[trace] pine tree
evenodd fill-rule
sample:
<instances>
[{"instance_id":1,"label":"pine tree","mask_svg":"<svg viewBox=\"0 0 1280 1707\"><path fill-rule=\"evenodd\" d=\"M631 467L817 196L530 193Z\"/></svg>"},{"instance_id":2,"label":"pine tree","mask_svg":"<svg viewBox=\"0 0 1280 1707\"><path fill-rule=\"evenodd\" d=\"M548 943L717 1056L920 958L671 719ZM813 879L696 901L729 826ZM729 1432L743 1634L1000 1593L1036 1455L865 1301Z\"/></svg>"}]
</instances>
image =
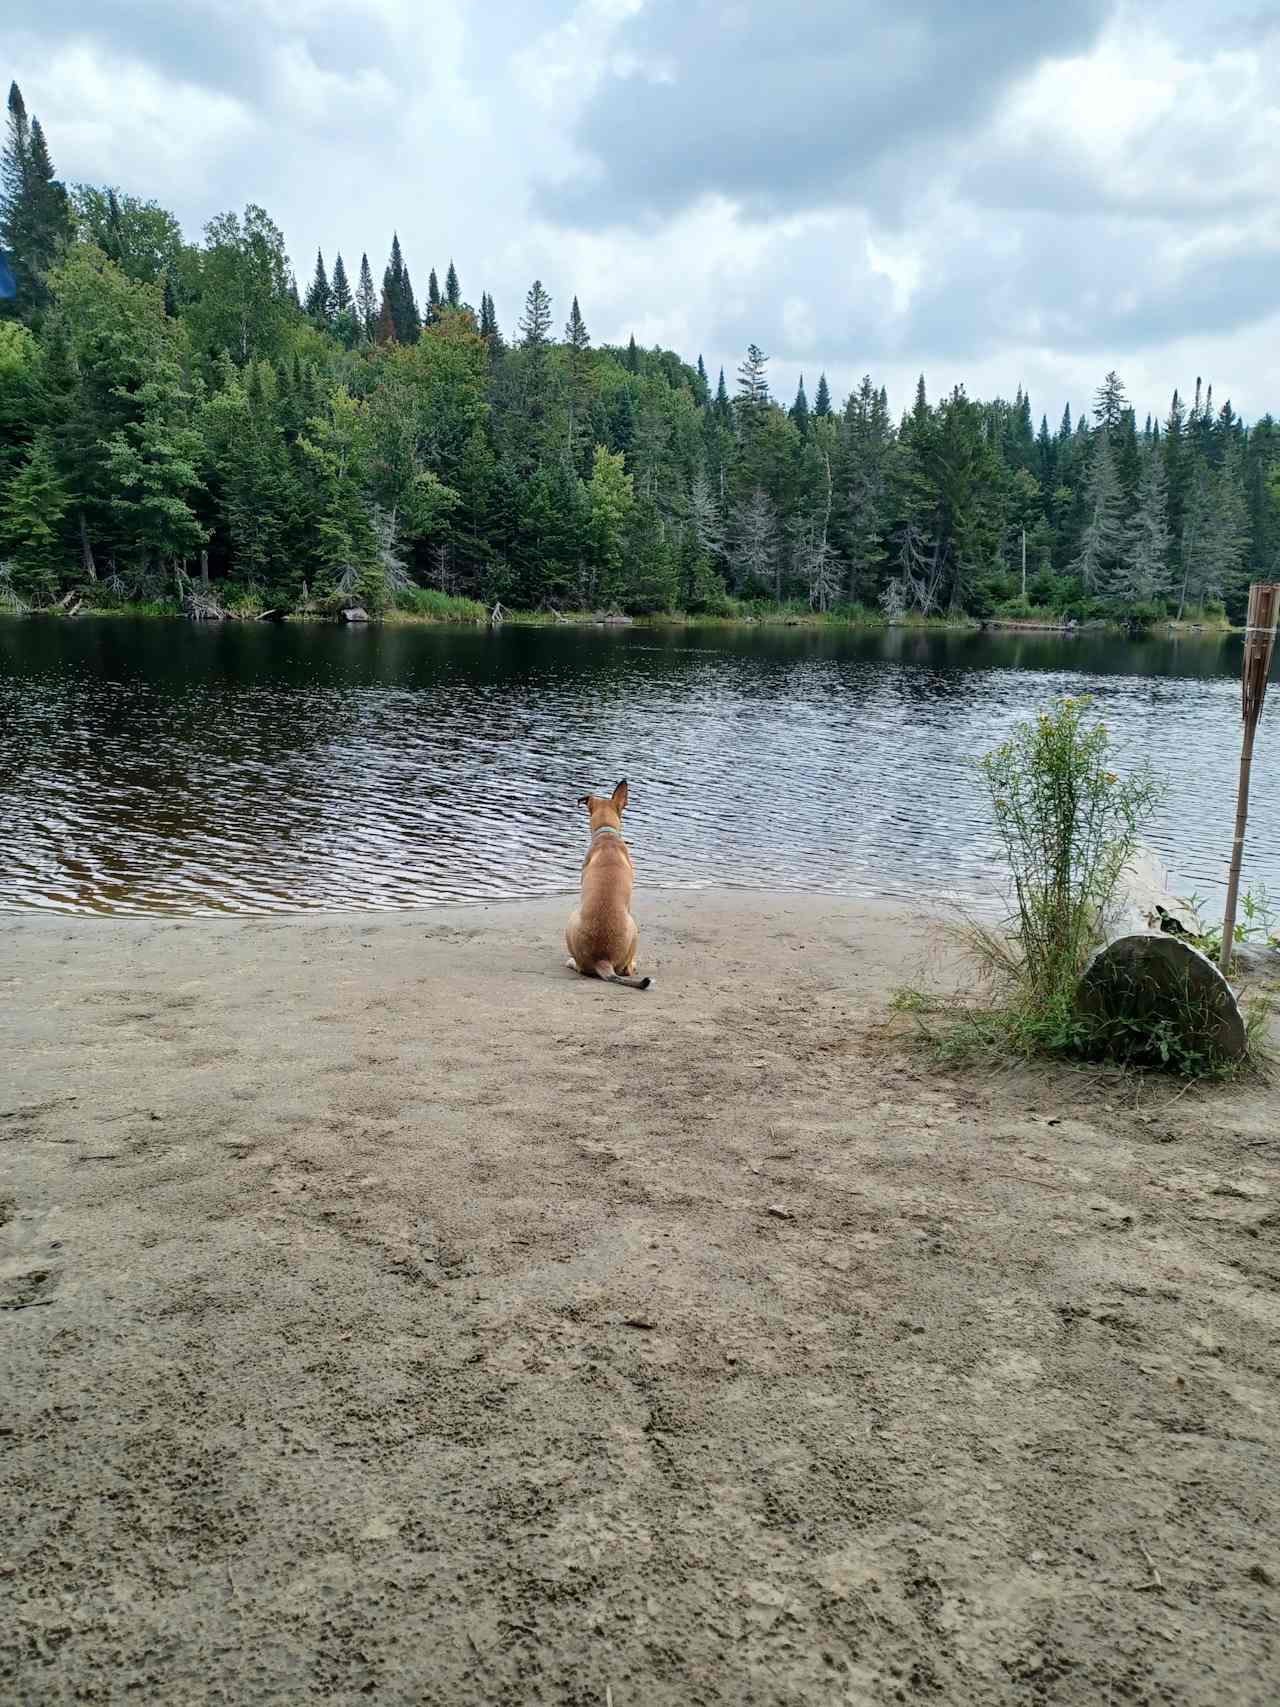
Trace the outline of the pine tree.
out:
<instances>
[{"instance_id":1,"label":"pine tree","mask_svg":"<svg viewBox=\"0 0 1280 1707\"><path fill-rule=\"evenodd\" d=\"M431 267L429 273L426 314L425 319L427 325L435 325L439 322L442 300L435 268Z\"/></svg>"},{"instance_id":2,"label":"pine tree","mask_svg":"<svg viewBox=\"0 0 1280 1707\"><path fill-rule=\"evenodd\" d=\"M353 299L342 256L340 251L335 259L331 287L331 298L333 313L338 314L345 314L351 311L353 306Z\"/></svg>"},{"instance_id":3,"label":"pine tree","mask_svg":"<svg viewBox=\"0 0 1280 1707\"><path fill-rule=\"evenodd\" d=\"M697 358L696 369L698 376L703 388L704 394L710 389L703 356L700 352Z\"/></svg>"},{"instance_id":4,"label":"pine tree","mask_svg":"<svg viewBox=\"0 0 1280 1707\"><path fill-rule=\"evenodd\" d=\"M1113 576L1124 555L1125 535L1122 492L1110 441L1103 430L1097 437L1084 498L1086 520L1078 553L1071 565L1071 571L1079 577L1087 594L1094 597L1109 590Z\"/></svg>"},{"instance_id":5,"label":"pine tree","mask_svg":"<svg viewBox=\"0 0 1280 1707\"><path fill-rule=\"evenodd\" d=\"M1170 557L1172 574L1178 581L1182 579L1182 558L1183 542L1186 537L1186 514L1191 472L1186 433L1186 412L1179 393L1176 388L1172 395L1169 413L1166 419L1162 452L1166 477L1169 527L1172 541Z\"/></svg>"},{"instance_id":6,"label":"pine tree","mask_svg":"<svg viewBox=\"0 0 1280 1707\"><path fill-rule=\"evenodd\" d=\"M583 358L590 347L591 340L581 313L576 294L572 301L571 312L564 330L564 341L571 353L571 364L574 357Z\"/></svg>"},{"instance_id":7,"label":"pine tree","mask_svg":"<svg viewBox=\"0 0 1280 1707\"><path fill-rule=\"evenodd\" d=\"M732 417L731 405L727 389L724 370L722 366L719 371L718 384L713 405L713 411L716 418L722 425L728 426Z\"/></svg>"},{"instance_id":8,"label":"pine tree","mask_svg":"<svg viewBox=\"0 0 1280 1707\"><path fill-rule=\"evenodd\" d=\"M482 292L479 329L479 335L491 344L500 337L493 300L491 294Z\"/></svg>"},{"instance_id":9,"label":"pine tree","mask_svg":"<svg viewBox=\"0 0 1280 1707\"><path fill-rule=\"evenodd\" d=\"M551 324L551 300L539 280L535 279L527 294L524 312L518 323L521 334L521 346L526 349L537 349L546 345Z\"/></svg>"},{"instance_id":10,"label":"pine tree","mask_svg":"<svg viewBox=\"0 0 1280 1707\"><path fill-rule=\"evenodd\" d=\"M421 335L422 321L407 264L403 264L397 308L397 335L402 343L415 344Z\"/></svg>"},{"instance_id":11,"label":"pine tree","mask_svg":"<svg viewBox=\"0 0 1280 1707\"><path fill-rule=\"evenodd\" d=\"M857 390L849 398L841 420L835 472L837 492L834 532L849 565L848 575L853 596L876 602L880 596L879 576L886 557L885 543L891 526L889 485L892 433L886 398L874 388L870 376L865 374Z\"/></svg>"},{"instance_id":12,"label":"pine tree","mask_svg":"<svg viewBox=\"0 0 1280 1707\"><path fill-rule=\"evenodd\" d=\"M421 320L407 267L403 259L397 233L393 233L393 244L383 283L383 306L389 313L396 342L407 344L416 343L421 331Z\"/></svg>"},{"instance_id":13,"label":"pine tree","mask_svg":"<svg viewBox=\"0 0 1280 1707\"><path fill-rule=\"evenodd\" d=\"M795 424L802 436L806 436L809 430L810 418L810 412L804 385L803 374L800 374L796 397L788 416Z\"/></svg>"},{"instance_id":14,"label":"pine tree","mask_svg":"<svg viewBox=\"0 0 1280 1707\"><path fill-rule=\"evenodd\" d=\"M735 401L740 417L757 415L768 406L769 394L766 372L768 359L754 343L748 346L748 352L738 370L739 389Z\"/></svg>"},{"instance_id":15,"label":"pine tree","mask_svg":"<svg viewBox=\"0 0 1280 1707\"><path fill-rule=\"evenodd\" d=\"M1121 429L1123 418L1129 406L1123 382L1113 370L1106 375L1102 386L1097 392L1093 411L1095 422L1113 441Z\"/></svg>"},{"instance_id":16,"label":"pine tree","mask_svg":"<svg viewBox=\"0 0 1280 1707\"><path fill-rule=\"evenodd\" d=\"M362 253L359 281L355 302L356 312L365 337L370 342L374 340L378 310L378 304L368 260L367 253Z\"/></svg>"},{"instance_id":17,"label":"pine tree","mask_svg":"<svg viewBox=\"0 0 1280 1707\"><path fill-rule=\"evenodd\" d=\"M318 324L327 324L332 310L332 294L322 254L318 249L315 271L307 294L305 306L307 314Z\"/></svg>"},{"instance_id":18,"label":"pine tree","mask_svg":"<svg viewBox=\"0 0 1280 1707\"><path fill-rule=\"evenodd\" d=\"M14 566L12 585L21 598L41 602L57 595L62 573L73 565L75 559L65 540L64 521L71 501L58 472L49 435L38 432L25 459L9 482L0 509L0 546Z\"/></svg>"},{"instance_id":19,"label":"pine tree","mask_svg":"<svg viewBox=\"0 0 1280 1707\"><path fill-rule=\"evenodd\" d=\"M815 417L820 419L830 417L832 413L830 393L826 376L824 371L820 376L813 412Z\"/></svg>"},{"instance_id":20,"label":"pine tree","mask_svg":"<svg viewBox=\"0 0 1280 1707\"><path fill-rule=\"evenodd\" d=\"M924 426L928 421L930 416L925 377L922 372L918 379L912 413L913 423L919 428Z\"/></svg>"},{"instance_id":21,"label":"pine tree","mask_svg":"<svg viewBox=\"0 0 1280 1707\"><path fill-rule=\"evenodd\" d=\"M49 304L48 277L73 235L66 189L55 180L46 142L38 119L29 119L18 84L12 83L8 103L8 134L0 169L0 248L8 252L17 289L5 311L29 322L37 321Z\"/></svg>"},{"instance_id":22,"label":"pine tree","mask_svg":"<svg viewBox=\"0 0 1280 1707\"><path fill-rule=\"evenodd\" d=\"M623 364L627 371L637 375L640 371L640 354L634 335L631 333Z\"/></svg>"},{"instance_id":23,"label":"pine tree","mask_svg":"<svg viewBox=\"0 0 1280 1707\"><path fill-rule=\"evenodd\" d=\"M378 317L375 323L374 340L380 345L392 344L398 342L392 299L390 290L384 285Z\"/></svg>"},{"instance_id":24,"label":"pine tree","mask_svg":"<svg viewBox=\"0 0 1280 1707\"><path fill-rule=\"evenodd\" d=\"M571 311L564 332L569 374L568 444L571 458L575 455L577 441L586 412L588 397L590 365L590 337L575 294L572 302Z\"/></svg>"},{"instance_id":25,"label":"pine tree","mask_svg":"<svg viewBox=\"0 0 1280 1707\"><path fill-rule=\"evenodd\" d=\"M778 542L776 512L767 494L759 487L750 492L738 509L734 519L731 559L737 590L772 591L777 602L781 603L781 559Z\"/></svg>"},{"instance_id":26,"label":"pine tree","mask_svg":"<svg viewBox=\"0 0 1280 1707\"><path fill-rule=\"evenodd\" d=\"M457 309L460 305L460 284L454 263L451 257L446 273L445 298L450 308Z\"/></svg>"},{"instance_id":27,"label":"pine tree","mask_svg":"<svg viewBox=\"0 0 1280 1707\"><path fill-rule=\"evenodd\" d=\"M1144 450L1136 511L1128 527L1122 558L1116 574L1113 590L1117 598L1147 605L1163 598L1169 593L1169 557L1170 535L1168 523L1167 482L1163 461L1153 446Z\"/></svg>"},{"instance_id":28,"label":"pine tree","mask_svg":"<svg viewBox=\"0 0 1280 1707\"><path fill-rule=\"evenodd\" d=\"M1047 415L1043 415L1036 441L1037 460L1036 473L1043 492L1047 494L1053 491L1056 484L1057 457L1054 443L1047 424Z\"/></svg>"}]
</instances>

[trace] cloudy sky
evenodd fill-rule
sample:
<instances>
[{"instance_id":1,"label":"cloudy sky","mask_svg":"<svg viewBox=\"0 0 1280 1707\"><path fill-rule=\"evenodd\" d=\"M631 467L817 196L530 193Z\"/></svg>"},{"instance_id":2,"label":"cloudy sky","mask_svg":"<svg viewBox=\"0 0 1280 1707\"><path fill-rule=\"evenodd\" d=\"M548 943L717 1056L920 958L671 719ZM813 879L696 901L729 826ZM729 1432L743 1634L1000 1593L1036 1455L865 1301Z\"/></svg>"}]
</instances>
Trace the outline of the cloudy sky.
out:
<instances>
[{"instance_id":1,"label":"cloudy sky","mask_svg":"<svg viewBox=\"0 0 1280 1707\"><path fill-rule=\"evenodd\" d=\"M732 373L748 340L765 348L778 396L825 369L838 399L869 369L899 409L922 368L933 395L961 380L978 396L1028 386L1036 412L1086 404L1107 368L1119 369L1140 409L1166 410L1170 389L1204 374L1249 417L1280 406L1280 7L1241 0L1054 0L799 0L462 0L432 9L409 0L5 0L0 26L0 76L17 78L67 181L108 182L171 206L193 236L215 212L256 200L281 224L304 286L318 244L356 269L363 248L379 276L396 227L418 291L454 257L468 299L488 288L510 330L531 277L544 279L561 323L575 291L594 338L658 342Z\"/></svg>"}]
</instances>

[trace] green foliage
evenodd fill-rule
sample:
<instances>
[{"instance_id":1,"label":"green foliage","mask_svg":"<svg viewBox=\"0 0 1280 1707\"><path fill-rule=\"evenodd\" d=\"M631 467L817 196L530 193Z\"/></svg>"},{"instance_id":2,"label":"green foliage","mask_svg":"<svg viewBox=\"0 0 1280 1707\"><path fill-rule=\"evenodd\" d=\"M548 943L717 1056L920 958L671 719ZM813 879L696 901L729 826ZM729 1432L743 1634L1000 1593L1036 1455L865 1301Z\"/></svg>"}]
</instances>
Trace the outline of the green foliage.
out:
<instances>
[{"instance_id":1,"label":"green foliage","mask_svg":"<svg viewBox=\"0 0 1280 1707\"><path fill-rule=\"evenodd\" d=\"M1021 998L1034 1012L1057 1018L1073 1007L1076 984L1123 868L1136 849L1140 830L1155 800L1156 786L1145 769L1122 781L1110 768L1109 740L1104 723L1086 723L1092 703L1086 698L1063 698L1034 723L1019 724L1011 737L982 760L981 771L992 801L995 824L1012 882Z\"/></svg>"},{"instance_id":2,"label":"green foliage","mask_svg":"<svg viewBox=\"0 0 1280 1707\"><path fill-rule=\"evenodd\" d=\"M397 236L378 292L365 254L354 292L341 259L317 261L303 309L280 232L261 207L220 215L191 246L168 211L110 187L77 186L69 214L41 132L13 90L1 188L0 229L30 290L0 328L0 506L26 508L51 456L58 556L39 571L58 594L103 578L106 596L155 596L196 549L206 550L215 591L233 585L273 603L304 606L326 593L394 600L412 586L530 609L613 602L630 611L727 615L746 599L772 611L832 617L853 607L910 623L990 615L1103 617L1132 626L1221 608L1238 620L1247 579L1270 571L1280 550L1280 428L1268 417L1248 428L1205 390L1189 412L1176 395L1166 423L1138 430L1118 374L1103 381L1093 420L1035 429L1028 396L975 402L960 388L932 404L922 375L912 408L895 423L885 390L868 375L839 409L822 375L811 406L802 382L789 408L771 398L764 352L748 346L736 392L668 349L593 345L576 297L555 341L551 297L535 280L509 347L487 290L472 314L450 261L442 291L431 269L425 327Z\"/></svg>"},{"instance_id":3,"label":"green foliage","mask_svg":"<svg viewBox=\"0 0 1280 1707\"><path fill-rule=\"evenodd\" d=\"M1248 888L1239 899L1237 916L1234 926L1233 939L1236 944L1252 944L1280 949L1280 911L1264 885ZM1215 965L1220 959L1222 944L1222 925L1214 921L1202 933L1190 939ZM1193 913L1199 913L1204 905L1203 898L1193 895L1184 902Z\"/></svg>"},{"instance_id":4,"label":"green foliage","mask_svg":"<svg viewBox=\"0 0 1280 1707\"><path fill-rule=\"evenodd\" d=\"M179 276L191 260L177 219L154 202L109 189L80 184L70 193L73 214L79 240L96 245L129 277L141 282L154 283Z\"/></svg>"},{"instance_id":5,"label":"green foliage","mask_svg":"<svg viewBox=\"0 0 1280 1707\"><path fill-rule=\"evenodd\" d=\"M233 213L224 214L206 224L204 247L193 253L182 280L182 292L188 303L183 315L193 349L210 364L226 352L240 365L259 359L279 360L287 348L289 333L297 314L282 234L262 208L250 204L242 218Z\"/></svg>"},{"instance_id":6,"label":"green foliage","mask_svg":"<svg viewBox=\"0 0 1280 1707\"><path fill-rule=\"evenodd\" d=\"M0 510L0 555L9 558L9 584L20 600L44 604L55 596L70 553L65 540L65 522L70 500L58 473L48 435L40 433L31 444L28 454L8 483Z\"/></svg>"},{"instance_id":7,"label":"green foliage","mask_svg":"<svg viewBox=\"0 0 1280 1707\"><path fill-rule=\"evenodd\" d=\"M435 589L412 586L404 588L395 594L393 613L429 622L465 624L478 624L487 621L488 608L477 600L451 595Z\"/></svg>"},{"instance_id":8,"label":"green foliage","mask_svg":"<svg viewBox=\"0 0 1280 1707\"><path fill-rule=\"evenodd\" d=\"M17 297L0 304L0 311L37 325L48 305L48 277L72 236L73 228L66 190L56 179L43 132L38 119L29 115L16 81L10 86L6 143L0 161L0 247L9 253L17 288Z\"/></svg>"},{"instance_id":9,"label":"green foliage","mask_svg":"<svg viewBox=\"0 0 1280 1707\"><path fill-rule=\"evenodd\" d=\"M968 921L960 935L997 997L990 1007L961 998L937 1001L917 991L900 991L896 1011L915 1016L944 1055L1056 1054L1199 1077L1231 1069L1215 1054L1216 1017L1212 999L1191 978L1162 977L1159 983L1117 970L1104 1000L1081 1004L1080 977L1095 947L1122 872L1137 849L1140 832L1159 791L1146 768L1123 780L1111 768L1106 725L1090 720L1090 700L1064 698L1033 722L1018 725L1010 738L980 762L1011 882L1012 915L1006 930ZM1246 929L1271 919L1263 896L1246 915ZM927 1024L934 1015L947 1020L939 1032ZM1256 1042L1256 1021L1248 1034Z\"/></svg>"}]
</instances>

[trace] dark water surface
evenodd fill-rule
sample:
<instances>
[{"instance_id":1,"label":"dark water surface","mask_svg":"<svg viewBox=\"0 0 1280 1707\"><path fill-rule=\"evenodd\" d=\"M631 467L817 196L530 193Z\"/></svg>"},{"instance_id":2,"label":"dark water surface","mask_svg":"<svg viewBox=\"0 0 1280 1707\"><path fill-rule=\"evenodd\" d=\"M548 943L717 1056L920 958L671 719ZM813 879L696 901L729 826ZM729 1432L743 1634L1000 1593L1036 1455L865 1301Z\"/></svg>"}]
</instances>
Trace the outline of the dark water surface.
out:
<instances>
[{"instance_id":1,"label":"dark water surface","mask_svg":"<svg viewBox=\"0 0 1280 1707\"><path fill-rule=\"evenodd\" d=\"M1096 694L1126 762L1146 754L1170 784L1152 839L1185 888L1219 889L1231 834L1240 733L1239 640L1127 641L1089 636L783 630L525 630L367 629L84 619L0 621L0 909L189 914L403 906L457 899L530 896L574 889L586 838L576 796L630 778L633 804L627 822L643 885L776 887L923 896L990 890L994 848L975 759L1056 692ZM1273 688L1258 740L1246 876L1280 893L1280 690Z\"/></svg>"}]
</instances>

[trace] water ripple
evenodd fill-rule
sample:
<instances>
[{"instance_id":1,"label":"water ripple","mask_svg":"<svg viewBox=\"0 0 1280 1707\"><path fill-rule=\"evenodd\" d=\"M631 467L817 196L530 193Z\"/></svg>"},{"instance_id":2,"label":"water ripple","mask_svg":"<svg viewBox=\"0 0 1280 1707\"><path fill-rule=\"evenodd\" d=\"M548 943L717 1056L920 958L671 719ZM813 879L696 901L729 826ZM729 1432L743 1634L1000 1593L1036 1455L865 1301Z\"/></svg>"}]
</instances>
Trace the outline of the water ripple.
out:
<instances>
[{"instance_id":1,"label":"water ripple","mask_svg":"<svg viewBox=\"0 0 1280 1707\"><path fill-rule=\"evenodd\" d=\"M1051 636L737 634L379 631L0 622L0 822L4 823L0 910L201 915L392 907L567 892L576 886L585 837L576 795L628 775L634 800L627 824L646 887L793 888L855 894L989 893L998 865L974 759L1058 691L1095 693L1126 763L1147 756L1170 785L1152 837L1184 885L1209 893L1221 885L1231 827L1239 736L1238 643L1128 645ZM1259 741L1246 872L1280 892L1280 733L1269 710Z\"/></svg>"}]
</instances>

